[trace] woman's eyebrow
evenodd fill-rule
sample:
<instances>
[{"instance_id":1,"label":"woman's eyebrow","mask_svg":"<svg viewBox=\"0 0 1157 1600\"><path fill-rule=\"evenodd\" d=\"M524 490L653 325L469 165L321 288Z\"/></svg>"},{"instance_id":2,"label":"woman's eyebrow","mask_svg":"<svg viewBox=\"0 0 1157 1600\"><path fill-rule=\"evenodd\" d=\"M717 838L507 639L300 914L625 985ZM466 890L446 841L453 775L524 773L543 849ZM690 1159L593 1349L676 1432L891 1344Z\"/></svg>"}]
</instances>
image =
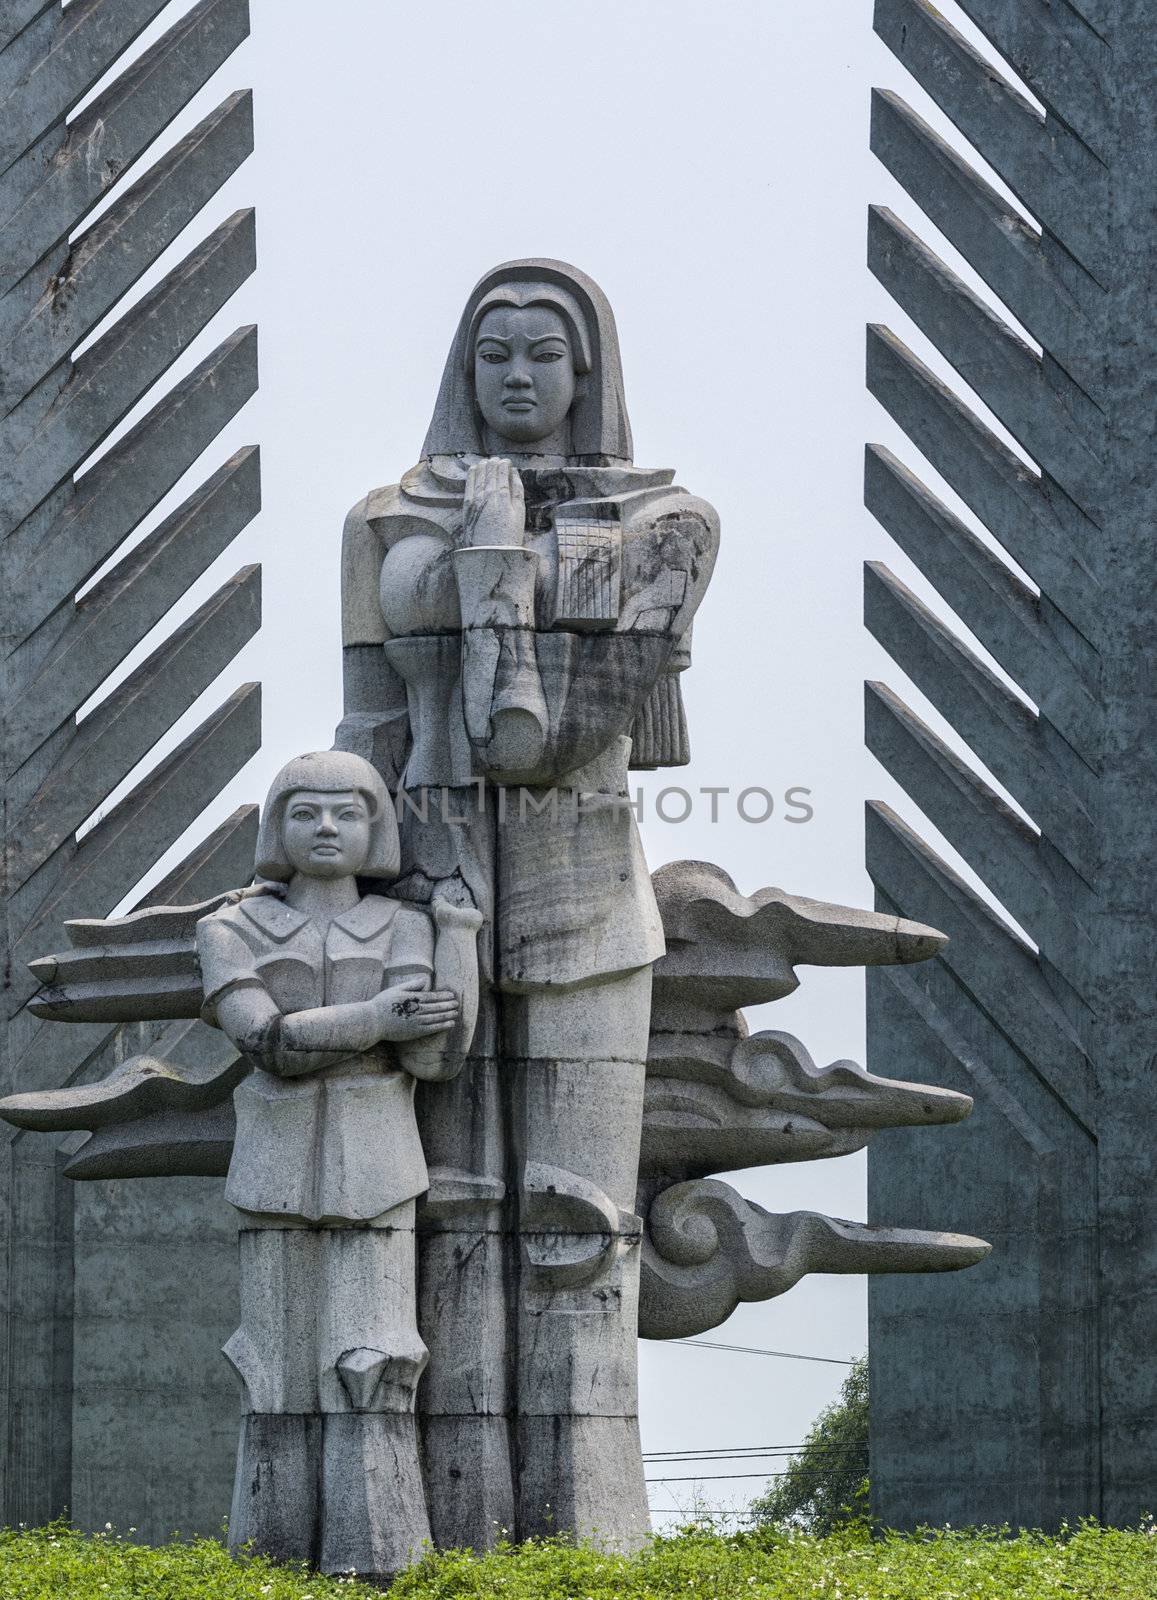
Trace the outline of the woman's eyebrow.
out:
<instances>
[{"instance_id":1,"label":"woman's eyebrow","mask_svg":"<svg viewBox=\"0 0 1157 1600\"><path fill-rule=\"evenodd\" d=\"M490 334L492 335L480 335L476 342L478 346L487 343L494 343L502 345L509 348L510 341L504 337Z\"/></svg>"},{"instance_id":2,"label":"woman's eyebrow","mask_svg":"<svg viewBox=\"0 0 1157 1600\"><path fill-rule=\"evenodd\" d=\"M551 333L546 335L539 336L529 341L531 347L550 342L558 343L565 346L566 342L565 336L560 334Z\"/></svg>"}]
</instances>

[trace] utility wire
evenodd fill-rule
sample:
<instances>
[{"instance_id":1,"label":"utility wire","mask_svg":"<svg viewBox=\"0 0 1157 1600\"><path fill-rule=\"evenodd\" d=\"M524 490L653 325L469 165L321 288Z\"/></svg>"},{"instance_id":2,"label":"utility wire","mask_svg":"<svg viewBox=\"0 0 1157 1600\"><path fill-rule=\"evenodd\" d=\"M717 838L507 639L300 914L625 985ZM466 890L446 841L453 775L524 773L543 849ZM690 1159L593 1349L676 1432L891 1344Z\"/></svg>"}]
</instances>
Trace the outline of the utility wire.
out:
<instances>
[{"instance_id":1,"label":"utility wire","mask_svg":"<svg viewBox=\"0 0 1157 1600\"><path fill-rule=\"evenodd\" d=\"M855 1361L841 1358L833 1358L754 1347L749 1347L690 1338L666 1341L670 1343L740 1353L747 1353L780 1358L840 1365L850 1367L856 1365Z\"/></svg>"},{"instance_id":2,"label":"utility wire","mask_svg":"<svg viewBox=\"0 0 1157 1600\"><path fill-rule=\"evenodd\" d=\"M643 1457L645 1466L650 1467L668 1468L674 1466L703 1464L704 1467L726 1465L732 1460L738 1465L753 1465L764 1460L790 1462L795 1458L793 1453L780 1453L762 1452L737 1457L688 1455L657 1459Z\"/></svg>"},{"instance_id":3,"label":"utility wire","mask_svg":"<svg viewBox=\"0 0 1157 1600\"><path fill-rule=\"evenodd\" d=\"M747 1447L707 1447L699 1451L689 1447L664 1451L644 1453L643 1460L657 1463L683 1460L730 1459L749 1459L781 1454L792 1455L801 1453L806 1449L809 1453L838 1454L863 1451L864 1446L859 1444L806 1444L781 1444Z\"/></svg>"},{"instance_id":4,"label":"utility wire","mask_svg":"<svg viewBox=\"0 0 1157 1600\"><path fill-rule=\"evenodd\" d=\"M696 1517L711 1517L720 1518L725 1517L757 1520L760 1514L752 1511L748 1508L728 1508L713 1504L709 1506L699 1506L692 1508L685 1506L673 1506L649 1505L648 1509L653 1513L690 1515Z\"/></svg>"},{"instance_id":5,"label":"utility wire","mask_svg":"<svg viewBox=\"0 0 1157 1600\"><path fill-rule=\"evenodd\" d=\"M725 1474L719 1475L701 1474L677 1477L646 1478L647 1485L686 1482L731 1481L742 1479L757 1479L781 1478L787 1476L786 1472L777 1472L738 1474Z\"/></svg>"},{"instance_id":6,"label":"utility wire","mask_svg":"<svg viewBox=\"0 0 1157 1600\"><path fill-rule=\"evenodd\" d=\"M722 1474L695 1474L685 1476L648 1478L644 1481L649 1485L686 1482L699 1483L713 1481L734 1481L742 1479L778 1479L790 1476L789 1471L771 1471L773 1472ZM833 1476L834 1472L829 1472L826 1476Z\"/></svg>"}]
</instances>

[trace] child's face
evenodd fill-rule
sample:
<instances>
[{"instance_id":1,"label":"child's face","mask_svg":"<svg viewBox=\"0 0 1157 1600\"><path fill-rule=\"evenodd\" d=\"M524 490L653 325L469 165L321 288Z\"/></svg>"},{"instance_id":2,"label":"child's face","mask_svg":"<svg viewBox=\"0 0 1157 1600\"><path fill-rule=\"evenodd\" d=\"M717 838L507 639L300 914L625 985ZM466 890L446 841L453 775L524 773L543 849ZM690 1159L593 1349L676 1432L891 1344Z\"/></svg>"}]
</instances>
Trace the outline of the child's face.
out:
<instances>
[{"instance_id":1,"label":"child's face","mask_svg":"<svg viewBox=\"0 0 1157 1600\"><path fill-rule=\"evenodd\" d=\"M327 792L302 790L290 796L284 813L283 842L286 855L293 869L308 876L330 879L358 874L369 858L372 820L364 799L353 791Z\"/></svg>"}]
</instances>

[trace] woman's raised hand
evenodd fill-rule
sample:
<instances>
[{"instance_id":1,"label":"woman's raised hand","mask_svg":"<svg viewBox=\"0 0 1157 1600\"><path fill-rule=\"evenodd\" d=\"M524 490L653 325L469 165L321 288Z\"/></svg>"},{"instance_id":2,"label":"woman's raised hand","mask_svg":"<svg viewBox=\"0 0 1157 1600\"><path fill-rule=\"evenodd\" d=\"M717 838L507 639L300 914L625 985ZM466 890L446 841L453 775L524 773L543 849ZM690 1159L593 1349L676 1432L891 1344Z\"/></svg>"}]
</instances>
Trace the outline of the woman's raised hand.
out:
<instances>
[{"instance_id":1,"label":"woman's raised hand","mask_svg":"<svg viewBox=\"0 0 1157 1600\"><path fill-rule=\"evenodd\" d=\"M459 998L451 990L425 990L420 987L422 980L413 980L381 992L372 1003L379 1014L381 1028L379 1036L383 1041L400 1042L427 1038L450 1029L458 1019Z\"/></svg>"},{"instance_id":2,"label":"woman's raised hand","mask_svg":"<svg viewBox=\"0 0 1157 1600\"><path fill-rule=\"evenodd\" d=\"M525 529L525 497L520 473L506 458L489 458L476 463L468 469L464 495L464 544L471 546L522 546Z\"/></svg>"}]
</instances>

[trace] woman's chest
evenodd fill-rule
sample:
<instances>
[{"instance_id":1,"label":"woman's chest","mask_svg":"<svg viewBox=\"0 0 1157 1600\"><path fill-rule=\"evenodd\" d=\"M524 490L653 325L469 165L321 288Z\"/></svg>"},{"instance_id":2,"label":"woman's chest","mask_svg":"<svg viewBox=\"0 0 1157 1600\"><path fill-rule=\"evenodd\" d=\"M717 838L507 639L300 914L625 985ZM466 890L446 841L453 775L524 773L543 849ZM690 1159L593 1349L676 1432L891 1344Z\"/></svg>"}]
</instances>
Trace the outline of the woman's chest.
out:
<instances>
[{"instance_id":1,"label":"woman's chest","mask_svg":"<svg viewBox=\"0 0 1157 1600\"><path fill-rule=\"evenodd\" d=\"M462 624L452 544L431 534L413 534L394 543L385 556L380 577L380 604L388 632L392 637L457 632ZM558 567L558 540L553 528L526 531L522 545L537 554L536 609L541 625L548 626L553 613Z\"/></svg>"}]
</instances>

